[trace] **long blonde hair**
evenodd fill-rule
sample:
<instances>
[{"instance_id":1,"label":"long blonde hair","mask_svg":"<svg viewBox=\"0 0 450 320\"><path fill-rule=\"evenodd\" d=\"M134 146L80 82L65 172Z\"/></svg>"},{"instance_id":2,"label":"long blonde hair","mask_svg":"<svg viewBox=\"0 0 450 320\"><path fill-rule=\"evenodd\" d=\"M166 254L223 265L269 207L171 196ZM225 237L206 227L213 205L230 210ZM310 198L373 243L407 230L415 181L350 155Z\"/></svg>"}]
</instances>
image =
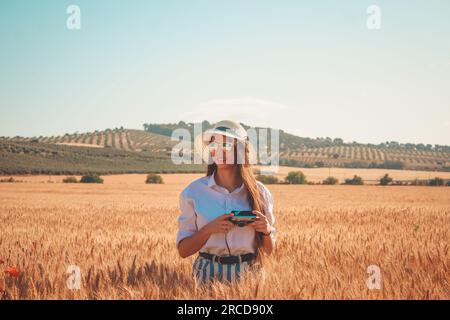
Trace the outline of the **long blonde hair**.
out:
<instances>
[{"instance_id":1,"label":"long blonde hair","mask_svg":"<svg viewBox=\"0 0 450 320\"><path fill-rule=\"evenodd\" d=\"M238 167L238 173L240 176L247 191L247 197L250 207L254 210L260 211L264 216L266 213L266 209L263 202L262 197L257 184L253 171L252 166L249 160L249 149L248 140L245 140L244 144L245 156L244 160L242 164L237 163L237 145L235 142L234 147L235 148L234 157L235 157L234 162ZM255 232L256 248L255 254L256 254L255 262L261 265L263 264L262 238L262 234ZM207 166L207 171L206 175L211 176L217 168L216 163L212 163ZM236 138L234 141L237 142Z\"/></svg>"}]
</instances>

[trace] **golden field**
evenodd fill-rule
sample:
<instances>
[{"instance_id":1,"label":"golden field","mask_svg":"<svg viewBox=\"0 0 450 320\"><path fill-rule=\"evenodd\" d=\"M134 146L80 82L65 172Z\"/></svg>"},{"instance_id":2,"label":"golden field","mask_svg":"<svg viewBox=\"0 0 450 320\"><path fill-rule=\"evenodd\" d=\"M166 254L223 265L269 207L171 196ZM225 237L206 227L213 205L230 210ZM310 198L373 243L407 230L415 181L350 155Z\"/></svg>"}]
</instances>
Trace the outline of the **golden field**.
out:
<instances>
[{"instance_id":1,"label":"golden field","mask_svg":"<svg viewBox=\"0 0 450 320\"><path fill-rule=\"evenodd\" d=\"M274 196L277 233L276 251L266 261L266 280L262 282L250 278L237 286L218 285L206 290L195 286L190 275L193 258L180 259L175 248L178 208L178 194L188 182L202 175L184 174L163 175L165 185L145 185L145 175L104 176L105 183L101 185L77 184L62 184L56 176L15 177L25 183L0 183L0 260L5 260L0 268L17 267L20 271L19 277L15 278L2 273L0 277L1 298L10 299L274 299L450 299L450 187L376 186L364 186L268 185ZM80 290L69 290L66 286L68 265L78 265L81 270L82 281ZM366 285L368 265L378 265L381 271L381 289L369 290ZM329 170L325 168L321 174L326 177ZM304 169L308 177L313 173ZM386 169L394 178L401 179ZM350 177L352 172L343 172Z\"/></svg>"}]
</instances>

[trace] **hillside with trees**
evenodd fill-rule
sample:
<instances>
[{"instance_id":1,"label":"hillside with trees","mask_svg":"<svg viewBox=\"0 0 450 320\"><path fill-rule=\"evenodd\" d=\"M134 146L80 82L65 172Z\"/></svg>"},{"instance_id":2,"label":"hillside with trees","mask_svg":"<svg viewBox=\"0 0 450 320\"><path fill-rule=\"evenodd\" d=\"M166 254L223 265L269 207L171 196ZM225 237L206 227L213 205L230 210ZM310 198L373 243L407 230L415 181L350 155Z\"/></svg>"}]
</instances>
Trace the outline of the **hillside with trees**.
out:
<instances>
[{"instance_id":1,"label":"hillside with trees","mask_svg":"<svg viewBox=\"0 0 450 320\"><path fill-rule=\"evenodd\" d=\"M103 174L113 173L174 172L199 172L204 170L204 165L174 165L170 159L172 148L178 142L171 139L173 130L182 128L190 131L192 138L194 134L194 124L181 121L173 124L143 124L144 130L116 128L84 133L68 133L59 136L17 137L0 137L0 174L19 174L24 173L39 174L82 174L88 172L97 172ZM312 138L298 137L279 129L280 145L280 165L296 167L334 167L357 168L373 168L450 171L450 147L444 145L404 144L393 141L377 144L363 144L355 142L345 142L339 138ZM201 125L203 130L210 128L214 125L204 120ZM251 128L243 123L244 128ZM256 130L268 129L257 127Z\"/></svg>"}]
</instances>

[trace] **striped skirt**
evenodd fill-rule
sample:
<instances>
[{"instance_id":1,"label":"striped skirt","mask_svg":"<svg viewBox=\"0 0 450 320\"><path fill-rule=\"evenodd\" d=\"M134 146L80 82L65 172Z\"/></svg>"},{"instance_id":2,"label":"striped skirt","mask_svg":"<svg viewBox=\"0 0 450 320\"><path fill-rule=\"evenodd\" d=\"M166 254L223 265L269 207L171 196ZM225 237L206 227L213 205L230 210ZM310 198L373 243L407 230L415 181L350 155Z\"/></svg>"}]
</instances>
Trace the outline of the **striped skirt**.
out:
<instances>
[{"instance_id":1,"label":"striped skirt","mask_svg":"<svg viewBox=\"0 0 450 320\"><path fill-rule=\"evenodd\" d=\"M240 280L250 267L249 262L244 262L232 264L222 264L217 262L213 262L212 260L197 256L194 262L192 271L192 275L194 279L196 279L197 283L203 283L201 284L211 283L215 281L223 282L234 283Z\"/></svg>"}]
</instances>

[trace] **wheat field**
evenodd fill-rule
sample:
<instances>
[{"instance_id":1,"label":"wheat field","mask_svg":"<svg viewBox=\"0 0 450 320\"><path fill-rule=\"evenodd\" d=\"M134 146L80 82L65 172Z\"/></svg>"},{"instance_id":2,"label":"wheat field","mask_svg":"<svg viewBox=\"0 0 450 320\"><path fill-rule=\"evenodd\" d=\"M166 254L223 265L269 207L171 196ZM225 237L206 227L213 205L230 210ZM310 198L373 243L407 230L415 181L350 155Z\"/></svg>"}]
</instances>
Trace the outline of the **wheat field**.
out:
<instances>
[{"instance_id":1,"label":"wheat field","mask_svg":"<svg viewBox=\"0 0 450 320\"><path fill-rule=\"evenodd\" d=\"M106 176L104 185L63 184L54 179L49 184L45 175L23 183L0 183L0 269L15 267L21 272L16 278L5 273L0 274L0 299L450 299L450 187L439 187L275 185L268 186L274 196L277 233L276 251L265 262L265 280L249 277L238 286L216 285L210 288L197 287L189 276L194 257L180 259L175 248L178 208L178 194L188 182L200 176L192 174L163 175L165 185L145 185L145 175ZM367 287L367 268L371 265L379 266L381 273L381 288L372 290ZM67 285L69 265L79 266L81 273L81 286L79 290L70 290Z\"/></svg>"}]
</instances>

